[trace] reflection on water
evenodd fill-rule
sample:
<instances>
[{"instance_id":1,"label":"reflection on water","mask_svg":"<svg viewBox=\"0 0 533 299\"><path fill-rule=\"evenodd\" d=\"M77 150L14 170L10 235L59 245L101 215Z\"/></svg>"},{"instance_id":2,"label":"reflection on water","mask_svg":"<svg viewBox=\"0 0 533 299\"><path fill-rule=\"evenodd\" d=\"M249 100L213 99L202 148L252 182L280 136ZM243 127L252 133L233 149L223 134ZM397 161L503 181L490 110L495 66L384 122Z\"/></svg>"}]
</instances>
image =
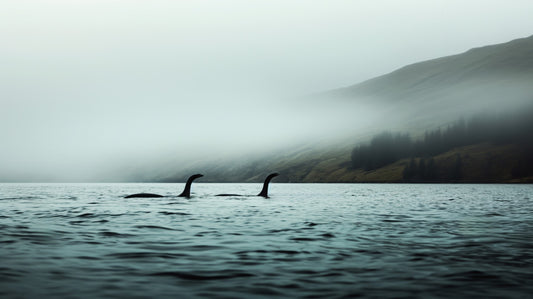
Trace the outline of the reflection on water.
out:
<instances>
[{"instance_id":1,"label":"reflection on water","mask_svg":"<svg viewBox=\"0 0 533 299\"><path fill-rule=\"evenodd\" d=\"M140 192L175 195L182 186L171 184L0 184L0 297L204 297L219 298L263 296L344 298L360 296L367 297L526 297L533 293L533 240L530 235L533 230L533 185L476 185L272 184L270 199L258 197L214 197L218 193L236 190L245 194L256 194L260 184L205 184L194 184L194 197L190 199L176 197L123 199L123 195Z\"/></svg>"}]
</instances>

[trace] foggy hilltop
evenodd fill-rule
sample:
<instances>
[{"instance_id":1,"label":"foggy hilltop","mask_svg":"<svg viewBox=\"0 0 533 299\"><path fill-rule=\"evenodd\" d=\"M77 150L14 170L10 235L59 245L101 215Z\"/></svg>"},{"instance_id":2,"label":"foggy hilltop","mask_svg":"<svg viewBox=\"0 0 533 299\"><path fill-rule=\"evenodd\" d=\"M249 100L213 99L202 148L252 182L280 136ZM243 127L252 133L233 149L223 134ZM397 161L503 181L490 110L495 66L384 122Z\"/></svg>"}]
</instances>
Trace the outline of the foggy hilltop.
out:
<instances>
[{"instance_id":1,"label":"foggy hilltop","mask_svg":"<svg viewBox=\"0 0 533 299\"><path fill-rule=\"evenodd\" d=\"M170 165L161 172L161 163L157 171L146 169L131 175L128 180L170 182L183 180L190 173L197 171L208 173L203 181L220 182L259 182L265 174L272 170L280 172L279 182L533 182L532 144L523 140L533 140L533 83L533 36L505 43L475 48L459 54L411 64L387 74L350 86L317 94L298 100L298 105L305 104L304 108L295 113L308 113L314 126L331 132L332 138L318 138L257 154L198 162L186 167L174 167ZM354 161L356 151L380 142L387 147L393 147L396 136L407 137L411 149L422 144L439 143L440 150L425 152L412 150L407 154L396 156L388 152L387 162L377 167L364 167ZM431 175L417 175L414 168L432 164ZM356 120L367 112L376 116L363 122ZM329 113L343 120L333 127ZM500 133L493 135L479 133L487 131Z\"/></svg>"},{"instance_id":2,"label":"foggy hilltop","mask_svg":"<svg viewBox=\"0 0 533 299\"><path fill-rule=\"evenodd\" d=\"M533 35L527 38L517 39L506 43L475 48L464 53L421 62L409 65L382 76L375 78L344 88L332 91L331 94L352 98L369 96L381 99L409 104L409 101L415 101L419 98L429 98L440 93L452 91L463 86L474 88L480 85L512 83L511 80L520 82L531 79L533 68L533 59L531 51L533 47Z\"/></svg>"},{"instance_id":3,"label":"foggy hilltop","mask_svg":"<svg viewBox=\"0 0 533 299\"><path fill-rule=\"evenodd\" d=\"M420 123L415 123L413 129L421 129L425 126L441 125L459 116L466 116L485 111L498 111L532 102L533 62L533 36L515 40L506 43L476 48L461 54L439 58L406 66L390 73L355 85L328 92L322 95L327 98L344 99L355 102L361 102L367 99L375 103L386 106L385 110L394 110L395 115L401 114L399 121L403 122L406 117L411 123L415 120L427 120Z\"/></svg>"}]
</instances>

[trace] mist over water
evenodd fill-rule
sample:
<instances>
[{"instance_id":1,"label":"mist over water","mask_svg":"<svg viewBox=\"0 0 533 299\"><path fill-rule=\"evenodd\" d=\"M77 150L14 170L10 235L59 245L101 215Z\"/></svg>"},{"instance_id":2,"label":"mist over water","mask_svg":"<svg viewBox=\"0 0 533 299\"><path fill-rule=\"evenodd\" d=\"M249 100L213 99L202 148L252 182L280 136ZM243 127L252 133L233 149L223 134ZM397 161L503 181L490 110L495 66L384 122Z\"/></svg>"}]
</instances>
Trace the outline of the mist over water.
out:
<instances>
[{"instance_id":1,"label":"mist over water","mask_svg":"<svg viewBox=\"0 0 533 299\"><path fill-rule=\"evenodd\" d=\"M64 104L60 103L36 103L28 108L14 102L10 105L11 115L5 115L3 122L15 130L5 130L3 136L7 142L0 151L1 157L12 157L3 163L2 174L6 178L23 179L66 180L98 180L99 174L105 181L115 168L152 166L161 163L184 163L193 160L205 161L228 158L242 155L259 156L313 140L321 143L344 134L341 129L356 123L362 124L369 123L374 119L370 111L353 112L329 106L300 107L301 103L283 101L277 97L252 94L243 95L211 94L198 94L178 96L176 100L149 99L130 103L122 102ZM17 111L29 119L21 123Z\"/></svg>"}]
</instances>

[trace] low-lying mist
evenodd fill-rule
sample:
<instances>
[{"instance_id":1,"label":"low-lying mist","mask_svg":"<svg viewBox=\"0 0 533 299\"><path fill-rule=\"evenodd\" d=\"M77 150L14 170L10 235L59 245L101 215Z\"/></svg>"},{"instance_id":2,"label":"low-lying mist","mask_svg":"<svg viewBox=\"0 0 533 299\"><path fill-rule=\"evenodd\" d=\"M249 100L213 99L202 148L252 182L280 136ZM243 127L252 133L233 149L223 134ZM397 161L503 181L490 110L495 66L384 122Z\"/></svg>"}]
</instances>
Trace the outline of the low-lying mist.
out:
<instances>
[{"instance_id":1,"label":"low-lying mist","mask_svg":"<svg viewBox=\"0 0 533 299\"><path fill-rule=\"evenodd\" d=\"M134 88L126 92L99 88L86 94L63 94L62 98L70 97L71 101L57 100L51 95L35 94L31 103L16 101L8 102L9 109L0 111L3 124L0 133L3 143L0 152L1 159L0 180L5 181L161 181L185 179L189 171L215 171L219 174L239 166L256 165L255 173L270 170L268 161L279 160L280 156L294 154L304 148L328 150L339 146L354 145L367 141L371 135L383 130L411 132L419 132L443 125L460 117L467 117L483 111L510 111L531 102L529 85L516 79L505 85L506 80L499 79L481 84L462 84L460 88L449 88L400 101L393 98L352 96L339 98L328 94L310 97L291 97L248 90L234 93L206 89L185 93L173 90L156 89L152 92Z\"/></svg>"},{"instance_id":2,"label":"low-lying mist","mask_svg":"<svg viewBox=\"0 0 533 299\"><path fill-rule=\"evenodd\" d=\"M132 93L123 94L83 96L65 102L41 98L30 104L21 102L9 103L9 110L1 112L4 125L0 131L3 145L0 149L2 160L0 179L16 181L119 181L135 179L152 179L160 172L176 171L185 166L189 167L195 163L215 163L245 155L255 157L269 154L307 142L325 142L329 139L344 134L348 123L371 124L374 115L370 108L363 111L350 111L332 103L309 106L304 103L272 95L260 95L252 92L229 94L202 92L191 93L186 95L158 93L140 96Z\"/></svg>"}]
</instances>

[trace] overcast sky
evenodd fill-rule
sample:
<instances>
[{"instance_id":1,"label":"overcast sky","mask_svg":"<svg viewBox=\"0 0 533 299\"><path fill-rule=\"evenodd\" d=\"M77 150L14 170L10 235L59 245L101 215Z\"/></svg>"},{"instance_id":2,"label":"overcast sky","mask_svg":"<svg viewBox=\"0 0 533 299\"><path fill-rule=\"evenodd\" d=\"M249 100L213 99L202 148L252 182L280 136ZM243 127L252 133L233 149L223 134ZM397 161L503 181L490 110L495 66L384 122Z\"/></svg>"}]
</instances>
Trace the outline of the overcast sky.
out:
<instances>
[{"instance_id":1,"label":"overcast sky","mask_svg":"<svg viewBox=\"0 0 533 299\"><path fill-rule=\"evenodd\" d=\"M290 139L300 132L289 126L291 114L277 104L278 100L354 84L414 62L463 52L473 47L505 42L533 34L533 1L527 0L416 0L320 1L270 0L266 1L76 0L3 0L0 6L0 180L12 178L44 178L55 172L58 179L83 177L108 161L173 152L183 154L193 151L199 156L209 154L209 150L263 144L258 134L281 140Z\"/></svg>"}]
</instances>

